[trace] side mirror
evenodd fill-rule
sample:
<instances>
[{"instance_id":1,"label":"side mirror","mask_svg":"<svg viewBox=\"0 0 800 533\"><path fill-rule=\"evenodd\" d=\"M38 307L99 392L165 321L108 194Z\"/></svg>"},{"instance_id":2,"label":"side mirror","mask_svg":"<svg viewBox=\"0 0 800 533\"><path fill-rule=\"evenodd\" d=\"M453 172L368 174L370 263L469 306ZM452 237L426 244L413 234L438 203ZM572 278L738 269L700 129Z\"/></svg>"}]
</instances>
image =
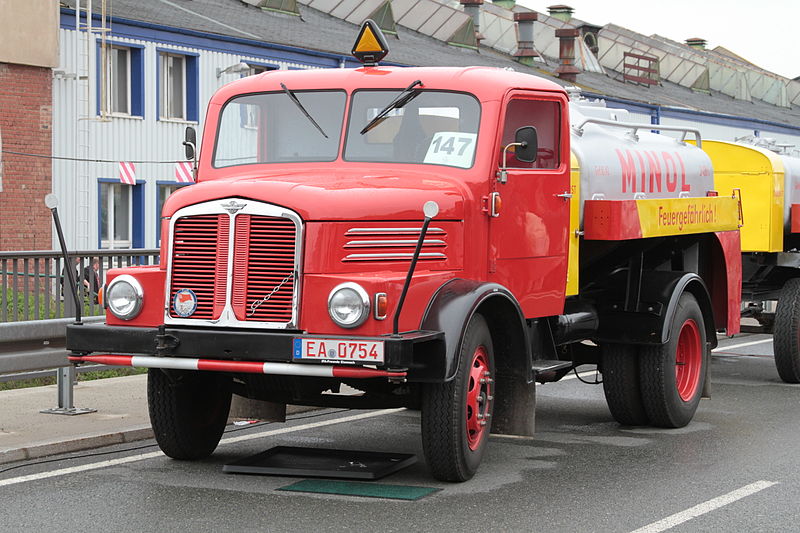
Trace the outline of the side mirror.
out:
<instances>
[{"instance_id":1,"label":"side mirror","mask_svg":"<svg viewBox=\"0 0 800 533\"><path fill-rule=\"evenodd\" d=\"M526 126L518 129L515 134L515 143L516 145L515 156L519 161L526 162L531 162L536 161L538 149L538 141L536 128L532 126Z\"/></svg>"},{"instance_id":2,"label":"side mirror","mask_svg":"<svg viewBox=\"0 0 800 533\"><path fill-rule=\"evenodd\" d=\"M185 149L185 155L187 160L194 160L196 152L196 132L194 128L190 126L187 126L185 132L185 139L182 144L184 145Z\"/></svg>"}]
</instances>

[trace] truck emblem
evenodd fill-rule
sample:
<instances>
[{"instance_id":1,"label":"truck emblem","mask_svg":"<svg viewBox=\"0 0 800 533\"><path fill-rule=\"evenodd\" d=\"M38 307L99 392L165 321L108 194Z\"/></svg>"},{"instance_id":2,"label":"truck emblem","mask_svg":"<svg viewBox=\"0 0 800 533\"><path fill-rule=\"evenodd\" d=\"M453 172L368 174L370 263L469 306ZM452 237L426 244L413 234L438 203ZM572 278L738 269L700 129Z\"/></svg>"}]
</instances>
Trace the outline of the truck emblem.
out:
<instances>
[{"instance_id":1,"label":"truck emblem","mask_svg":"<svg viewBox=\"0 0 800 533\"><path fill-rule=\"evenodd\" d=\"M195 311L197 307L197 296L191 289L181 289L176 292L173 301L173 307L177 315L184 318L191 316Z\"/></svg>"},{"instance_id":2,"label":"truck emblem","mask_svg":"<svg viewBox=\"0 0 800 533\"><path fill-rule=\"evenodd\" d=\"M262 299L253 301L250 306L250 310L247 315L248 317L253 315L260 305L265 303L285 284L294 277L294 271L285 278L276 286Z\"/></svg>"},{"instance_id":3,"label":"truck emblem","mask_svg":"<svg viewBox=\"0 0 800 533\"><path fill-rule=\"evenodd\" d=\"M229 212L230 214L234 214L244 208L248 204L242 203L238 203L234 200L230 200L229 202L220 204L222 208Z\"/></svg>"}]
</instances>

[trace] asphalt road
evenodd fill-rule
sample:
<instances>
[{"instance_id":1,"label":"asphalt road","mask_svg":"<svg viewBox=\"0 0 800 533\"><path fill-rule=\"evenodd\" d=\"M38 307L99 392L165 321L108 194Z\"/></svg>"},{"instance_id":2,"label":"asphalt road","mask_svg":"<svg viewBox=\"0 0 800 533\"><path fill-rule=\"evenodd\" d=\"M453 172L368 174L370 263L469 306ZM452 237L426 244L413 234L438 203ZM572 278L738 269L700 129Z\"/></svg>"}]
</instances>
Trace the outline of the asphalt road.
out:
<instances>
[{"instance_id":1,"label":"asphalt road","mask_svg":"<svg viewBox=\"0 0 800 533\"><path fill-rule=\"evenodd\" d=\"M214 456L204 462L184 463L165 458L151 442L98 450L106 455L66 455L0 473L0 531L187 531L291 531L418 532L433 531L654 532L663 531L800 531L800 465L798 461L800 386L780 382L771 355L771 338L766 335L743 335L723 341L712 362L712 399L703 400L694 421L684 429L620 428L609 415L600 386L590 386L573 379L538 387L537 437L526 439L493 436L487 456L474 480L461 484L442 484L430 478L422 458L418 413L411 411L370 412L333 410L299 415L288 423L251 426L227 434ZM377 450L418 454L420 462L378 482L440 488L417 502L275 491L294 482L297 478L224 474L221 465L277 445Z\"/></svg>"}]
</instances>

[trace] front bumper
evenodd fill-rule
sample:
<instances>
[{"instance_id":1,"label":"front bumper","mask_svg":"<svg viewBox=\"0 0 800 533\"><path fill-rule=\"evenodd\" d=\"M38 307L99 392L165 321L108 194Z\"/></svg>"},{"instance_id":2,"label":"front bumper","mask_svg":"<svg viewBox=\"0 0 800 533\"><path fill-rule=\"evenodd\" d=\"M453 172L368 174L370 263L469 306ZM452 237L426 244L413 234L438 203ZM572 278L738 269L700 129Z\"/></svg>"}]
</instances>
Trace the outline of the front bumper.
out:
<instances>
[{"instance_id":1,"label":"front bumper","mask_svg":"<svg viewBox=\"0 0 800 533\"><path fill-rule=\"evenodd\" d=\"M262 363L280 363L263 368L281 368L284 375L309 375L310 366L345 368L359 368L359 364L347 363L328 365L314 361L295 361L292 356L295 339L339 338L343 340L380 341L384 342L384 362L376 368L387 371L389 375L400 374L410 380L437 381L445 377L445 352L444 333L436 331L416 331L403 333L397 336L361 337L340 337L307 335L302 333L179 327L144 328L138 327L110 326L103 324L69 324L66 333L66 347L71 353L70 359L75 362L92 362L94 353L98 362L110 355L126 355L147 356L138 360L148 362L147 367L176 368L176 359L204 358L208 361L231 362L231 364L202 365L197 369L214 370L253 372ZM164 365L157 365L158 358L164 358ZM364 371L363 377L376 377ZM285 371L296 366L298 372ZM129 362L129 366L140 366Z\"/></svg>"}]
</instances>

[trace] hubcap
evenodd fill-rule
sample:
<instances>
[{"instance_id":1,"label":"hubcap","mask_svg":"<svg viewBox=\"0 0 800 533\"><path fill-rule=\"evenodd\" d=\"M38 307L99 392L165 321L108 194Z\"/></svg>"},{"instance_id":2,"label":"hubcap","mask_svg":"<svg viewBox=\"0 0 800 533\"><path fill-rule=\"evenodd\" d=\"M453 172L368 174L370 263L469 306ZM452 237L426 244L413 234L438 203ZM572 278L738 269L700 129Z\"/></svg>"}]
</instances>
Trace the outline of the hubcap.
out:
<instances>
[{"instance_id":1,"label":"hubcap","mask_svg":"<svg viewBox=\"0 0 800 533\"><path fill-rule=\"evenodd\" d=\"M698 324L690 318L683 325L680 331L676 354L676 385L679 395L683 401L688 402L695 396L700 380L703 352Z\"/></svg>"},{"instance_id":2,"label":"hubcap","mask_svg":"<svg viewBox=\"0 0 800 533\"><path fill-rule=\"evenodd\" d=\"M472 450L476 450L482 441L487 427L491 411L493 382L493 378L490 371L489 362L485 347L481 345L477 347L471 361L467 387L466 404L466 427L468 447Z\"/></svg>"}]
</instances>

